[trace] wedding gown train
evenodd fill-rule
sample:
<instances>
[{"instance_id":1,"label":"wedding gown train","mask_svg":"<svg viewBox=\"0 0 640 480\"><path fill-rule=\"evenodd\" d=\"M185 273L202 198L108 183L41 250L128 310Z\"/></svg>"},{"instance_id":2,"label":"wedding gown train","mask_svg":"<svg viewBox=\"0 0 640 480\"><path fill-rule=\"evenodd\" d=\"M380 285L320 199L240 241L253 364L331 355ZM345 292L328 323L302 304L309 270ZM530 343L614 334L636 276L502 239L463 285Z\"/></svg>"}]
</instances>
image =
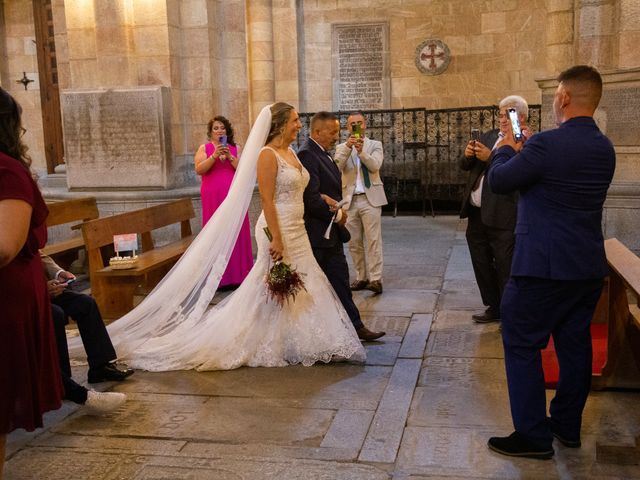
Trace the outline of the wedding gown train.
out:
<instances>
[{"instance_id":1,"label":"wedding gown train","mask_svg":"<svg viewBox=\"0 0 640 480\"><path fill-rule=\"evenodd\" d=\"M364 361L366 354L349 318L330 284L314 258L304 224L303 192L309 180L309 175L302 165L300 170L290 165L276 154L278 165L275 196L275 204L284 245L284 259L302 274L306 289L282 307L269 299L264 277L270 267L269 242L263 229L266 225L264 214L260 215L255 228L258 251L255 265L239 288L219 304L196 316L192 315L166 324L147 339L127 345L126 335L118 339L119 358L135 368L156 371L187 369L209 370L232 369L243 365L273 367L294 364L312 365L317 362L328 362L334 359Z\"/></svg>"}]
</instances>

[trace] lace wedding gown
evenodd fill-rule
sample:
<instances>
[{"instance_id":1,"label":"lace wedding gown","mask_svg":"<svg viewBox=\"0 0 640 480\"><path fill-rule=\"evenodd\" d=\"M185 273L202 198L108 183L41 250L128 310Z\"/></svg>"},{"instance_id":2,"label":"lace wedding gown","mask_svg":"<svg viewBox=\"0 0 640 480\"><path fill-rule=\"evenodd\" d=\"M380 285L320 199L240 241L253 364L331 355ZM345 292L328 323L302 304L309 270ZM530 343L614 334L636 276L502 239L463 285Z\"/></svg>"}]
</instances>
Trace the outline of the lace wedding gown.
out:
<instances>
[{"instance_id":1,"label":"lace wedding gown","mask_svg":"<svg viewBox=\"0 0 640 480\"><path fill-rule=\"evenodd\" d=\"M197 320L173 322L164 326L162 331L129 349L125 338L118 347L121 353L120 358L132 367L155 371L187 369L210 370L234 369L243 365L273 367L294 364L311 365L318 361L328 362L333 359L363 361L366 355L349 318L330 284L314 258L303 220L303 193L310 176L301 164L301 170L290 165L276 154L278 169L276 181L275 204L284 245L284 260L302 273L306 289L282 307L269 299L264 277L270 266L269 241L262 229L267 225L262 213L255 228L258 251L255 265L239 288L219 304L206 311Z\"/></svg>"}]
</instances>

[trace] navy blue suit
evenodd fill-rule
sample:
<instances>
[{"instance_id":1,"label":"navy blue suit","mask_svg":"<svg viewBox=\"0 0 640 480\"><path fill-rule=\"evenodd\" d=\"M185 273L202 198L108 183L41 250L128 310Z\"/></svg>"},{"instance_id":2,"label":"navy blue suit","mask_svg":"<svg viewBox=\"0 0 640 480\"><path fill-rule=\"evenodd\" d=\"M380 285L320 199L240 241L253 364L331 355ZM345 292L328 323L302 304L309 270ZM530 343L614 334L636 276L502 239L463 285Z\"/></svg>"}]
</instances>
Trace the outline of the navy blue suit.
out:
<instances>
[{"instance_id":1,"label":"navy blue suit","mask_svg":"<svg viewBox=\"0 0 640 480\"><path fill-rule=\"evenodd\" d=\"M565 438L579 440L582 414L590 386L592 360L590 324L602 287L602 279L608 272L601 225L603 204L615 169L615 153L611 142L600 131L591 117L576 117L565 122L558 128L533 135L517 156L511 147L505 145L496 151L487 176L491 189L498 194L519 191L515 246L510 278L503 295L501 307L506 368L512 416L516 431L541 447L552 447L551 425ZM540 352L548 342L552 334L561 369L556 394L550 405L550 421L547 420L544 381Z\"/></svg>"},{"instance_id":2,"label":"navy blue suit","mask_svg":"<svg viewBox=\"0 0 640 480\"><path fill-rule=\"evenodd\" d=\"M304 202L305 210L304 217L305 225L316 260L330 282L352 322L356 331L363 326L359 312L353 300L349 284L349 276L348 265L344 254L343 243L349 241L349 234L346 228L337 224L333 225L329 239L324 238L325 231L332 220L333 214L326 203L319 195L324 194L338 201L342 200L342 192L341 173L328 153L324 150L312 139L308 139L299 149L298 156L301 162L310 174L310 179L304 193Z\"/></svg>"}]
</instances>

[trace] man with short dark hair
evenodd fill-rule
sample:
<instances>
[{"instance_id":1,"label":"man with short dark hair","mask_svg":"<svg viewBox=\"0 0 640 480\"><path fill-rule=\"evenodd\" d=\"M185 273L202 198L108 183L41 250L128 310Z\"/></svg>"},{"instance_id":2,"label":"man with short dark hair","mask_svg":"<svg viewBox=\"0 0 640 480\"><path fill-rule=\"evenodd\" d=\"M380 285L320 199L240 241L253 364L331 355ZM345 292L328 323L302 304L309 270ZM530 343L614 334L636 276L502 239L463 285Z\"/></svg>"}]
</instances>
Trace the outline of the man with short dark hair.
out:
<instances>
[{"instance_id":1,"label":"man with short dark hair","mask_svg":"<svg viewBox=\"0 0 640 480\"><path fill-rule=\"evenodd\" d=\"M367 289L377 294L382 294L383 256L381 226L381 207L388 204L380 174L384 155L382 142L366 137L365 132L367 127L364 115L360 112L352 112L347 119L347 125L350 135L346 142L339 145L336 149L335 158L342 175L342 196L347 200L346 207L349 217L346 225L350 233L349 249L356 272L356 280L351 286L352 291Z\"/></svg>"},{"instance_id":2,"label":"man with short dark hair","mask_svg":"<svg viewBox=\"0 0 640 480\"><path fill-rule=\"evenodd\" d=\"M602 80L597 70L590 66L578 65L560 74L553 102L553 109L558 128L534 135L523 144L515 141L510 131L500 143L487 176L490 187L498 193L520 192L516 229L516 241L510 279L506 285L501 304L503 342L511 411L515 431L509 437L491 437L488 448L505 455L549 459L554 453L552 442L554 436L566 447L579 448L582 414L590 388L592 357L590 323L608 271L601 225L603 206L615 167L615 151L610 141L598 128L593 118L602 94ZM547 416L544 378L540 351L546 347L552 334L560 368L559 382Z\"/></svg>"},{"instance_id":3,"label":"man with short dark hair","mask_svg":"<svg viewBox=\"0 0 640 480\"><path fill-rule=\"evenodd\" d=\"M330 282L352 322L360 339L370 341L382 337L386 332L374 332L365 327L361 320L359 312L353 300L350 288L348 267L344 253L343 242L349 241L349 233L344 226L348 213L337 204L342 200L340 172L329 152L339 138L340 125L336 116L329 112L318 112L311 118L310 137L301 147L298 152L298 157L311 176L304 193L304 215L305 225L316 260ZM333 221L328 237L326 236L327 228Z\"/></svg>"}]
</instances>

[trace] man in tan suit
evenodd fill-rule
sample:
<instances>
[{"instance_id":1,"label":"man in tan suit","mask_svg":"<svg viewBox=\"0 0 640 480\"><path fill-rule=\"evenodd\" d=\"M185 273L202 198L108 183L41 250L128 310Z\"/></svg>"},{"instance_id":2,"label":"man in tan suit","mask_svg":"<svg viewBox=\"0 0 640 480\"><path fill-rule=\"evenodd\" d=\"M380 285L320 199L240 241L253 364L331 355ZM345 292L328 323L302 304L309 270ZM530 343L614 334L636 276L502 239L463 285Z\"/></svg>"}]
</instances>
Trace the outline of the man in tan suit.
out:
<instances>
[{"instance_id":1,"label":"man in tan suit","mask_svg":"<svg viewBox=\"0 0 640 480\"><path fill-rule=\"evenodd\" d=\"M382 142L370 139L365 136L366 124L363 113L355 112L348 116L347 125L350 135L347 141L336 148L335 159L342 173L342 193L347 202L344 207L348 213L346 225L351 235L349 249L356 269L357 279L351 286L352 290L368 289L377 294L382 293L382 280L383 260L381 226L381 208L387 201L380 175L380 171L383 161Z\"/></svg>"}]
</instances>

